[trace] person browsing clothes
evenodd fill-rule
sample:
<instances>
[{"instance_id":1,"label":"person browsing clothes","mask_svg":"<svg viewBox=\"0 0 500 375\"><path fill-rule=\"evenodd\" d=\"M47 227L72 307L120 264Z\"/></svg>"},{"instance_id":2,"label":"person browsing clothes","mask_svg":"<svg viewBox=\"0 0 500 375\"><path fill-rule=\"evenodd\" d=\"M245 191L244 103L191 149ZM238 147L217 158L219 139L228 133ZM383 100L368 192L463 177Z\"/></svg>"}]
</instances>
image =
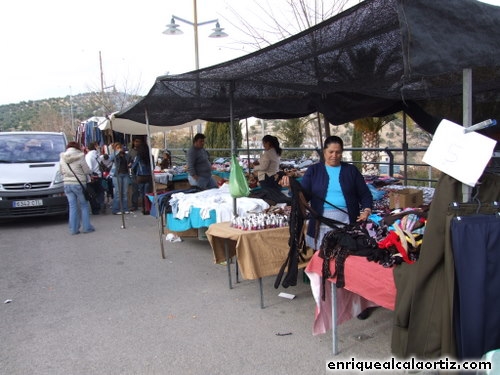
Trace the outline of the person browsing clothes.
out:
<instances>
[{"instance_id":1,"label":"person browsing clothes","mask_svg":"<svg viewBox=\"0 0 500 375\"><path fill-rule=\"evenodd\" d=\"M128 188L130 184L129 168L131 164L130 157L125 153L123 145L119 142L113 143L113 152L110 156L113 162L113 166L110 173L113 183L114 190L113 194L112 213L118 215L123 213L128 214L129 212L128 197Z\"/></svg>"},{"instance_id":2,"label":"person browsing clothes","mask_svg":"<svg viewBox=\"0 0 500 375\"><path fill-rule=\"evenodd\" d=\"M138 201L141 202L142 212L145 215L149 214L146 208L146 201L147 197L146 194L153 192L153 187L151 161L151 155L147 144L141 143L137 148L137 153L131 167L132 174L136 176L136 182L138 186Z\"/></svg>"},{"instance_id":3,"label":"person browsing clothes","mask_svg":"<svg viewBox=\"0 0 500 375\"><path fill-rule=\"evenodd\" d=\"M90 202L91 206L92 214L95 215L99 214L100 212L105 213L104 194L104 189L102 185L102 178L103 178L99 163L100 154L99 153L99 146L98 142L91 142L88 146L88 150L89 150L85 156L85 159L92 173L90 185L96 193L96 199Z\"/></svg>"},{"instance_id":4,"label":"person browsing clothes","mask_svg":"<svg viewBox=\"0 0 500 375\"><path fill-rule=\"evenodd\" d=\"M132 190L131 197L131 211L135 211L138 209L139 195L137 179L135 174L133 170L131 170L131 186ZM138 149L141 145L145 144L144 140L140 137L133 138L131 147L128 153L128 155L133 162L138 153Z\"/></svg>"},{"instance_id":5,"label":"person browsing clothes","mask_svg":"<svg viewBox=\"0 0 500 375\"><path fill-rule=\"evenodd\" d=\"M75 235L80 233L80 225L84 234L95 230L90 221L90 206L84 195L82 186L86 185L88 176L92 173L85 159L84 153L81 150L80 144L72 141L67 144L66 151L60 154L60 164L59 168L62 175L63 175L64 191L68 201L69 209L69 228L70 234Z\"/></svg>"},{"instance_id":6,"label":"person browsing clothes","mask_svg":"<svg viewBox=\"0 0 500 375\"><path fill-rule=\"evenodd\" d=\"M197 133L193 139L193 144L187 152L187 162L188 180L191 186L196 186L202 190L218 188L217 182L215 180L212 176L212 168L208 152L204 149L205 138L205 134Z\"/></svg>"},{"instance_id":7,"label":"person browsing clothes","mask_svg":"<svg viewBox=\"0 0 500 375\"><path fill-rule=\"evenodd\" d=\"M280 157L282 153L278 138L274 136L270 135L265 135L262 139L262 143L265 150L259 160L253 163L253 171L257 173L259 184L263 187L267 185L267 181L269 177L273 177L279 171L280 161Z\"/></svg>"}]
</instances>

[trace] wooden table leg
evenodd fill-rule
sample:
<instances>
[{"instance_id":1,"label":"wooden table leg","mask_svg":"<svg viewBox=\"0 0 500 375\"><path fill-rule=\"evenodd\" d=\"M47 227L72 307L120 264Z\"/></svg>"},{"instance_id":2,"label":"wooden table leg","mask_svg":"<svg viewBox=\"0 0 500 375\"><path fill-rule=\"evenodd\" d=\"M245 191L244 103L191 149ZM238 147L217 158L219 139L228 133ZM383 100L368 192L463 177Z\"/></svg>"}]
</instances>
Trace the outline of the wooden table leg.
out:
<instances>
[{"instance_id":1,"label":"wooden table leg","mask_svg":"<svg viewBox=\"0 0 500 375\"><path fill-rule=\"evenodd\" d=\"M232 289L232 283L230 265L229 251L228 248L227 239L224 239L224 247L226 260L226 264L228 273L229 289Z\"/></svg>"}]
</instances>

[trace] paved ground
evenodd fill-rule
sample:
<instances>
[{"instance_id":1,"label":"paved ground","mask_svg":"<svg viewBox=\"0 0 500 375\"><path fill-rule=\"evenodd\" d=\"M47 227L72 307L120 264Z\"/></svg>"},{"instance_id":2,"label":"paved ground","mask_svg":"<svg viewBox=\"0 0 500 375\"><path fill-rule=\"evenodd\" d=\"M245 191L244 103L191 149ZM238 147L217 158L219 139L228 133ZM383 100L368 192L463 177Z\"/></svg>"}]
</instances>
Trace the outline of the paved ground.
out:
<instances>
[{"instance_id":1,"label":"paved ground","mask_svg":"<svg viewBox=\"0 0 500 375\"><path fill-rule=\"evenodd\" d=\"M92 216L97 232L69 236L65 219L38 219L0 225L0 374L16 375L163 374L325 374L327 360L359 358L386 358L390 356L391 312L379 307L367 321L352 320L340 326L340 355L332 357L331 334L312 336L314 304L308 285L300 281L298 287L274 290L274 277L264 278L265 309L260 308L258 281L243 280L229 291L226 267L213 264L212 252L208 242L192 238L176 243L165 242L166 259L161 258L158 230L155 219L149 216L131 214L126 216L125 229L121 229L121 217L112 215ZM281 291L297 295L292 301L277 296Z\"/></svg>"}]
</instances>

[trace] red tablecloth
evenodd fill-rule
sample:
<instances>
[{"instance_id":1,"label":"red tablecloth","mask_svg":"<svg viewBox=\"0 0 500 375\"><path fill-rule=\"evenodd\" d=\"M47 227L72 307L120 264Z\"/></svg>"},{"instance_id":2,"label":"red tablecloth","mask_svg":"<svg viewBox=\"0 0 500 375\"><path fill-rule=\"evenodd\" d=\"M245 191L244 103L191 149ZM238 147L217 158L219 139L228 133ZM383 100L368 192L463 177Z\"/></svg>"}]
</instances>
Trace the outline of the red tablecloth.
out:
<instances>
[{"instance_id":1,"label":"red tablecloth","mask_svg":"<svg viewBox=\"0 0 500 375\"><path fill-rule=\"evenodd\" d=\"M344 264L345 287L337 290L337 303L338 325L363 311L366 307L381 306L394 311L396 292L393 275L393 268L385 268L377 263L368 261L365 257L348 256ZM319 252L315 252L305 270L311 281L311 289L316 301L316 313L313 334L324 333L331 328L331 318L330 283L326 283L325 302L321 298L321 279L323 259L319 257ZM330 267L333 272L336 264L331 261ZM332 283L335 279L329 279Z\"/></svg>"}]
</instances>

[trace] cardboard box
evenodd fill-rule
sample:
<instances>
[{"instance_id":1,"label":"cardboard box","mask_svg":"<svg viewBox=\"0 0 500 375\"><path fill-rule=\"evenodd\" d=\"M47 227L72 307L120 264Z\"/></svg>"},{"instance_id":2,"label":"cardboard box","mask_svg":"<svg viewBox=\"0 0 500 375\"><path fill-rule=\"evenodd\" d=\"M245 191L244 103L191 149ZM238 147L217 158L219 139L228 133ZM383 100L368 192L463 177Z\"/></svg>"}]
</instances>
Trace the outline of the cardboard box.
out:
<instances>
[{"instance_id":1,"label":"cardboard box","mask_svg":"<svg viewBox=\"0 0 500 375\"><path fill-rule=\"evenodd\" d=\"M389 195L390 200L389 204L389 208L394 209L412 207L418 207L423 204L423 191L418 189L404 188L405 189L395 190L390 192Z\"/></svg>"},{"instance_id":2,"label":"cardboard box","mask_svg":"<svg viewBox=\"0 0 500 375\"><path fill-rule=\"evenodd\" d=\"M172 233L182 238L192 238L199 237L198 229L192 228L185 231L174 231L167 229L169 228L164 228L164 234Z\"/></svg>"},{"instance_id":3,"label":"cardboard box","mask_svg":"<svg viewBox=\"0 0 500 375\"><path fill-rule=\"evenodd\" d=\"M191 186L187 180L182 180L180 181L174 181L174 186L172 187L176 190L189 189L191 188Z\"/></svg>"}]
</instances>

